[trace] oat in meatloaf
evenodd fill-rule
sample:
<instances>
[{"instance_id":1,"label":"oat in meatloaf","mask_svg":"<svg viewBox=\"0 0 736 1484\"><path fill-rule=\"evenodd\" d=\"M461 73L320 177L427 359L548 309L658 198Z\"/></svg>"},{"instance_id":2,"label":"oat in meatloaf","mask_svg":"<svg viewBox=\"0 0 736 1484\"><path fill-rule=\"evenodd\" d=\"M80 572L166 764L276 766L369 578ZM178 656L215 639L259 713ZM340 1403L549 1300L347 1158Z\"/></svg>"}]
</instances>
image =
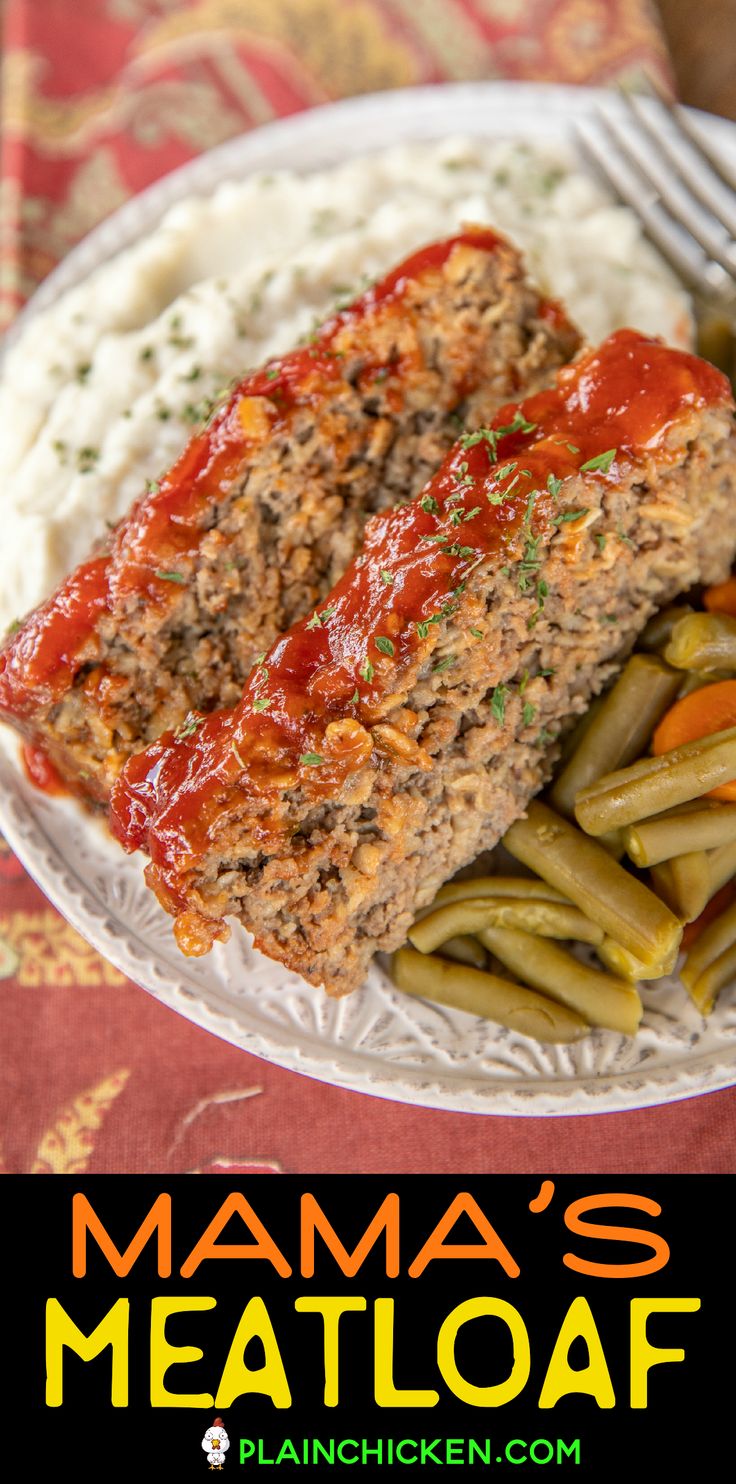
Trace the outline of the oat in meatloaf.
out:
<instances>
[{"instance_id":1,"label":"oat in meatloaf","mask_svg":"<svg viewBox=\"0 0 736 1484\"><path fill-rule=\"evenodd\" d=\"M707 362L623 330L558 375L557 388L500 411L492 426L462 438L425 490L410 504L372 518L361 554L312 618L292 628L255 667L238 706L203 719L192 736L169 736L129 762L112 798L113 829L127 846L149 849L148 882L176 918L176 936L184 952L203 952L232 913L254 931L257 946L337 994L360 983L374 949L399 946L418 907L431 900L440 883L500 837L549 775L559 731L614 674L652 611L692 583L723 578L736 549L736 443L730 387Z\"/></svg>"},{"instance_id":2,"label":"oat in meatloaf","mask_svg":"<svg viewBox=\"0 0 736 1484\"><path fill-rule=\"evenodd\" d=\"M0 656L0 712L40 747L70 787L104 801L126 757L196 710L236 703L253 657L327 592L358 549L366 516L416 492L438 465L457 434L458 416L478 423L519 390L540 384L577 349L578 337L557 306L543 300L526 280L517 250L485 228L472 228L420 251L324 325L307 345L246 378L165 479L142 498L111 538L109 549L86 562L23 626Z\"/></svg>"}]
</instances>

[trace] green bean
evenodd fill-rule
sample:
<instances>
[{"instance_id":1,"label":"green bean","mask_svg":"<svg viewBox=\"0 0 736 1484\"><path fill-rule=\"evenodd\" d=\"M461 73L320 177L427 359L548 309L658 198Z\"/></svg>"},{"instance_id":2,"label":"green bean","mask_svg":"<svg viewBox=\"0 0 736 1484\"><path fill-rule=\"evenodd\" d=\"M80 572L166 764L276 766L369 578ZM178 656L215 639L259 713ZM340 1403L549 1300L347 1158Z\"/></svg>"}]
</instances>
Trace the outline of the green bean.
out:
<instances>
[{"instance_id":1,"label":"green bean","mask_svg":"<svg viewBox=\"0 0 736 1484\"><path fill-rule=\"evenodd\" d=\"M552 806L568 818L573 818L576 795L579 791L615 769L623 767L641 755L646 748L656 725L675 698L680 680L678 674L653 655L631 656L621 675L604 700L602 707L567 764L557 778L549 795Z\"/></svg>"},{"instance_id":2,"label":"green bean","mask_svg":"<svg viewBox=\"0 0 736 1484\"><path fill-rule=\"evenodd\" d=\"M710 879L709 901L736 873L736 844L725 844L707 853Z\"/></svg>"},{"instance_id":3,"label":"green bean","mask_svg":"<svg viewBox=\"0 0 736 1484\"><path fill-rule=\"evenodd\" d=\"M687 807L669 811L627 827L623 832L625 849L636 867L648 867L687 852L707 850L736 840L736 805L704 799Z\"/></svg>"},{"instance_id":4,"label":"green bean","mask_svg":"<svg viewBox=\"0 0 736 1484\"><path fill-rule=\"evenodd\" d=\"M694 613L682 618L674 625L670 639L664 651L664 659L677 669L695 670L736 669L736 618L724 614Z\"/></svg>"},{"instance_id":5,"label":"green bean","mask_svg":"<svg viewBox=\"0 0 736 1484\"><path fill-rule=\"evenodd\" d=\"M652 980L664 977L674 972L677 959L677 948L672 952L659 964L644 964L610 937L606 937L601 945L596 948L596 953L601 962L618 977L635 984L643 980Z\"/></svg>"},{"instance_id":6,"label":"green bean","mask_svg":"<svg viewBox=\"0 0 736 1484\"><path fill-rule=\"evenodd\" d=\"M704 929L688 953L680 976L688 991L692 994L695 984L704 973L722 954L736 943L736 901L728 907Z\"/></svg>"},{"instance_id":7,"label":"green bean","mask_svg":"<svg viewBox=\"0 0 736 1484\"><path fill-rule=\"evenodd\" d=\"M682 923L694 921L704 909L711 895L709 865L705 852L696 851L671 858L668 862L652 867L651 874L656 886Z\"/></svg>"},{"instance_id":8,"label":"green bean","mask_svg":"<svg viewBox=\"0 0 736 1484\"><path fill-rule=\"evenodd\" d=\"M694 611L690 605L673 605L661 610L653 615L640 635L638 645L642 650L660 652L669 641L674 625L682 618Z\"/></svg>"},{"instance_id":9,"label":"green bean","mask_svg":"<svg viewBox=\"0 0 736 1484\"><path fill-rule=\"evenodd\" d=\"M689 989L690 995L697 1007L704 1016L710 1014L721 989L736 977L736 944L727 949L708 966Z\"/></svg>"},{"instance_id":10,"label":"green bean","mask_svg":"<svg viewBox=\"0 0 736 1484\"><path fill-rule=\"evenodd\" d=\"M675 887L669 862L665 862L650 868L649 875L657 894L677 916L677 903Z\"/></svg>"},{"instance_id":11,"label":"green bean","mask_svg":"<svg viewBox=\"0 0 736 1484\"><path fill-rule=\"evenodd\" d=\"M432 952L450 938L478 933L482 928L494 926L524 929L542 936L569 939L595 944L603 940L603 931L572 905L541 901L486 898L481 900L452 903L440 907L412 925L408 935L410 942L421 952Z\"/></svg>"},{"instance_id":12,"label":"green bean","mask_svg":"<svg viewBox=\"0 0 736 1484\"><path fill-rule=\"evenodd\" d=\"M487 956L478 938L466 935L448 939L442 944L441 953L443 957L480 969L486 968Z\"/></svg>"},{"instance_id":13,"label":"green bean","mask_svg":"<svg viewBox=\"0 0 736 1484\"><path fill-rule=\"evenodd\" d=\"M517 1032L545 1042L572 1042L584 1035L588 1028L582 1017L534 991L500 977L465 966L449 963L436 956L421 954L410 948L402 948L394 955L392 970L397 987L407 993L429 999L497 1022Z\"/></svg>"},{"instance_id":14,"label":"green bean","mask_svg":"<svg viewBox=\"0 0 736 1484\"><path fill-rule=\"evenodd\" d=\"M608 831L597 837L597 843L604 847L614 860L619 861L625 853L623 838L623 832L619 830Z\"/></svg>"},{"instance_id":15,"label":"green bean","mask_svg":"<svg viewBox=\"0 0 736 1484\"><path fill-rule=\"evenodd\" d=\"M599 835L613 828L622 828L708 793L712 788L736 778L736 728L730 728L682 745L656 757L643 758L629 767L607 775L580 792L575 807L576 820L587 833Z\"/></svg>"},{"instance_id":16,"label":"green bean","mask_svg":"<svg viewBox=\"0 0 736 1484\"><path fill-rule=\"evenodd\" d=\"M733 671L717 670L708 671L698 670L680 671L681 682L677 695L677 699L681 699L695 691L710 685L717 681L733 678Z\"/></svg>"},{"instance_id":17,"label":"green bean","mask_svg":"<svg viewBox=\"0 0 736 1484\"><path fill-rule=\"evenodd\" d=\"M678 921L654 894L634 878L599 845L536 799L528 807L527 818L516 822L505 835L504 843L511 854L564 892L586 915L645 964L660 964L679 943L682 929Z\"/></svg>"},{"instance_id":18,"label":"green bean","mask_svg":"<svg viewBox=\"0 0 736 1484\"><path fill-rule=\"evenodd\" d=\"M544 882L534 878L499 876L485 876L449 882L441 887L436 896L432 905L434 907L461 900L473 900L489 897L507 897L523 899L536 899L564 903L566 900L562 894Z\"/></svg>"},{"instance_id":19,"label":"green bean","mask_svg":"<svg viewBox=\"0 0 736 1484\"><path fill-rule=\"evenodd\" d=\"M564 733L561 742L558 769L564 767L569 759L578 748L589 728L596 718L603 704L603 697L599 695L593 699L572 727Z\"/></svg>"},{"instance_id":20,"label":"green bean","mask_svg":"<svg viewBox=\"0 0 736 1484\"><path fill-rule=\"evenodd\" d=\"M583 1016L590 1024L618 1031L626 1035L634 1035L641 1019L642 1005L638 992L627 982L586 966L565 949L528 933L491 928L481 932L481 942L518 978L533 988L541 991Z\"/></svg>"}]
</instances>

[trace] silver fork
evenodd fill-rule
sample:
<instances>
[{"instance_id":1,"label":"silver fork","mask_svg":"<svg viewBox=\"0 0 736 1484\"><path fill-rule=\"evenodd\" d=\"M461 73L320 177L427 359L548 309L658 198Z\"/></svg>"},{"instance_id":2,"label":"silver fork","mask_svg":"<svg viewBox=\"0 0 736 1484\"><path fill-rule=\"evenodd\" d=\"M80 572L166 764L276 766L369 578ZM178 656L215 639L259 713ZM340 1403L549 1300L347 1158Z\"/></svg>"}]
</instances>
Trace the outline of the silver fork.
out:
<instances>
[{"instance_id":1,"label":"silver fork","mask_svg":"<svg viewBox=\"0 0 736 1484\"><path fill-rule=\"evenodd\" d=\"M586 120L577 122L577 137L582 148L617 195L639 216L647 234L677 273L702 299L701 311L719 309L733 324L736 319L736 169L713 149L690 116L680 105L670 103L657 87L657 97L621 91Z\"/></svg>"}]
</instances>

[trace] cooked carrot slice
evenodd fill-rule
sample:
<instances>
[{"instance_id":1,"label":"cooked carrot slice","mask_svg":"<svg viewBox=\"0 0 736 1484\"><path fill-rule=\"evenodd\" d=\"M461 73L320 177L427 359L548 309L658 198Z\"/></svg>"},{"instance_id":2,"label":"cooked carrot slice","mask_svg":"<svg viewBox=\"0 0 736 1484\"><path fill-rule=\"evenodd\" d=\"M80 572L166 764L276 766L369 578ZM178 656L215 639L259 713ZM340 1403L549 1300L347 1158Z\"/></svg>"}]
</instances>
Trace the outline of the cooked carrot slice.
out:
<instances>
[{"instance_id":1,"label":"cooked carrot slice","mask_svg":"<svg viewBox=\"0 0 736 1484\"><path fill-rule=\"evenodd\" d=\"M678 700L667 712L655 730L652 741L652 753L659 755L684 744L736 726L736 680L726 680L702 687ZM736 779L711 790L707 796L728 801L736 801Z\"/></svg>"},{"instance_id":2,"label":"cooked carrot slice","mask_svg":"<svg viewBox=\"0 0 736 1484\"><path fill-rule=\"evenodd\" d=\"M736 576L731 576L730 578L705 590L703 597L704 605L708 611L728 614L736 617Z\"/></svg>"}]
</instances>

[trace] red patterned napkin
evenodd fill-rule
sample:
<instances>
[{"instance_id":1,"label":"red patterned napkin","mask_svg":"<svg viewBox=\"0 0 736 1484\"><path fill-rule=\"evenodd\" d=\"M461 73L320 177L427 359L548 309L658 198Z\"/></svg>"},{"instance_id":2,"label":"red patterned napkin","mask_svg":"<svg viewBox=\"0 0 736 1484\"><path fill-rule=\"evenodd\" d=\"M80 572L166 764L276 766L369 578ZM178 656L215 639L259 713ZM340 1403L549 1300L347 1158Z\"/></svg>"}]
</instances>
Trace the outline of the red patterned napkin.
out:
<instances>
[{"instance_id":1,"label":"red patterned napkin","mask_svg":"<svg viewBox=\"0 0 736 1484\"><path fill-rule=\"evenodd\" d=\"M646 68L671 83L665 47L646 0L423 0L159 0L6 0L0 231L0 316L6 324L36 285L78 239L131 195L198 152L275 117L349 94L444 80L507 77L587 83L634 79ZM6 848L0 856L0 969L3 1015L0 1049L0 1168L33 1172L226 1170L355 1171L462 1171L731 1170L736 1142L736 1093L729 1092L642 1113L560 1120L483 1118L419 1110L335 1090L272 1067L233 1049L163 1008L102 960L54 911Z\"/></svg>"}]
</instances>

